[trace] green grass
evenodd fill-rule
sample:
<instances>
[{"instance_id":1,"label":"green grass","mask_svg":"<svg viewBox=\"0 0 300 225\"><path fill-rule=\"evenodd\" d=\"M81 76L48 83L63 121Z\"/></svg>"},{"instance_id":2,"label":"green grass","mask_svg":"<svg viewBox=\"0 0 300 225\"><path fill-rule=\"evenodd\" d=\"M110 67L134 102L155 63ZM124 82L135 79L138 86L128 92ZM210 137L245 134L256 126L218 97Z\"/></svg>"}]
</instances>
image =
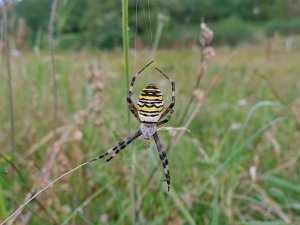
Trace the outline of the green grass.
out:
<instances>
[{"instance_id":1,"label":"green grass","mask_svg":"<svg viewBox=\"0 0 300 225\"><path fill-rule=\"evenodd\" d=\"M38 198L44 209L32 202L23 210L23 215L33 210L29 224L53 224L51 217L60 223L67 219L74 211L92 196L93 198L71 217L69 224L103 224L104 219L110 224L132 224L132 209L136 209L135 224L243 224L247 225L288 224L300 224L299 135L295 115L300 116L300 108L296 109L295 99L299 99L299 68L300 54L295 51L288 54L280 45L273 48L273 56L267 60L264 54L264 45L241 45L234 49L220 48L200 86L205 91L226 62L232 51L236 50L236 55L228 68L224 71L224 77L207 98L190 126L191 134L185 133L173 150L169 154L169 161L172 180L170 194L166 194L166 184L162 181L164 177L155 146L145 149L141 138L124 149L109 165L100 160L81 169L55 184L54 187L42 193ZM89 104L94 99L93 92L87 80L89 73L87 69L95 58L99 63L99 68L103 72L105 85L102 102L103 108L100 114L104 121L101 127L94 127L95 115L91 115L81 129L84 138L80 141L69 140L59 149L58 158L51 168L51 179L108 149L128 135L128 129L125 78L123 74L123 61L120 52L99 52L86 50L78 52L58 52L55 57L57 66L59 102L59 139L68 135L68 129L75 130L73 115L83 109L87 109ZM48 53L28 51L18 58L12 58L12 67L15 105L16 135L16 159L15 164L25 178L26 184L16 175L15 180L15 187L11 187L12 181L8 179L11 168L6 161L0 158L0 217L1 221L17 208L12 203L13 198L20 206L28 192L25 186L42 188L41 172L51 145L51 139L43 139L52 129L53 110L50 65ZM199 53L186 50L161 50L157 52L155 64L168 74L177 83L175 113L167 126L174 126L179 119L196 80L199 58ZM9 114L6 82L0 82L0 146L2 154L9 155ZM162 89L166 104L170 101L170 86L153 68L149 68L138 78L134 96L149 82L154 82ZM137 62L130 61L130 75L134 73L149 61L151 51L138 51ZM131 164L134 151L136 155L136 164L134 197L136 201L131 200ZM271 132L280 147L280 155L276 154L271 140L267 137L266 132ZM248 171L254 164L257 170L257 179L255 183L250 178ZM168 146L170 134L166 131L160 131L164 144ZM259 66L259 72L265 75L269 83L265 82L255 71ZM131 130L137 129L139 125L132 117ZM241 123L241 128L237 130L230 129L233 123ZM0 71L1 80L6 81L4 65ZM238 105L241 99L247 99L246 105ZM33 145L38 146L34 152L28 153ZM148 178L157 166L153 179ZM258 193L257 185L263 192Z\"/></svg>"}]
</instances>

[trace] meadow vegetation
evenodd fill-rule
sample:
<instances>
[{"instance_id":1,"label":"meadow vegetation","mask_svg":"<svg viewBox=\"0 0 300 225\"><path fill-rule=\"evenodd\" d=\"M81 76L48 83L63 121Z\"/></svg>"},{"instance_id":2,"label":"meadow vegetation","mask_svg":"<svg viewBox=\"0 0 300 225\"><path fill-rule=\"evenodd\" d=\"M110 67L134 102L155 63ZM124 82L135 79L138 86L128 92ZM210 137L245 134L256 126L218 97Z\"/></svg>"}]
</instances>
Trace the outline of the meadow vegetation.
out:
<instances>
[{"instance_id":1,"label":"meadow vegetation","mask_svg":"<svg viewBox=\"0 0 300 225\"><path fill-rule=\"evenodd\" d=\"M140 9L129 2L129 26L137 29L129 33L129 67L124 68L123 52L120 48L122 41L122 23L113 18L121 18L118 11L111 11L116 1L108 2L101 6L100 2L88 1L78 9L81 0L77 0L65 7L68 1L58 1L53 33L53 64L46 37L49 17L36 23L43 10L49 14L51 5L45 3L34 12L29 10L36 4L36 0L24 0L15 5L15 10L9 13L7 30L3 25L1 32L0 85L0 223L10 216L18 207L56 178L109 149L141 125L132 117L128 121L128 108L126 103L128 79L124 74L124 69L128 69L131 76L154 58L154 64L176 82L176 105L172 118L160 131L165 148L168 152L171 181L171 189L168 193L156 147L153 142L148 149L142 138L137 139L108 164L101 160L87 164L60 180L29 203L8 224L144 224L265 225L300 225L300 79L299 75L300 47L296 16L288 22L289 17L282 9L288 9L294 15L298 8L291 9L292 1L281 2L258 1L262 13L254 18L245 8L252 6L252 1L245 1L244 5L231 0L215 9L219 1L204 1L203 8L191 7L197 5L194 0L178 2L169 8L161 0L155 3ZM151 66L138 77L133 99L136 104L139 92L149 83L154 83L162 90L166 106L171 100L171 84ZM199 15L206 12L214 32L214 40L210 30L206 30L209 41L199 37ZM149 21L161 29L151 33ZM103 20L98 20L97 8L104 15ZM161 7L167 11L154 18ZM53 96L57 90L57 108ZM14 116L14 134L10 131ZM181 19L187 19L186 24L180 25ZM181 34L177 41L174 30ZM9 37L10 45L4 42ZM17 21L18 16L26 18ZM205 34L203 25L201 37ZM82 16L82 24L77 23ZM263 26L257 25L264 20Z\"/></svg>"},{"instance_id":2,"label":"meadow vegetation","mask_svg":"<svg viewBox=\"0 0 300 225\"><path fill-rule=\"evenodd\" d=\"M166 194L160 164L155 147L151 145L150 149L144 149L142 140L137 140L109 164L99 161L89 165L64 179L38 197L39 207L35 201L22 212L24 216L32 213L30 224L46 224L61 223L72 215L69 224L131 224L131 206L136 210L136 224L268 224L296 224L300 222L299 201L299 167L299 73L298 64L300 56L296 51L286 52L279 39L271 55L266 55L263 45L242 45L234 49L235 54L222 79L204 100L199 112L189 127L191 133L185 133L168 154L172 179L171 195ZM55 57L56 62L59 99L58 124L58 135L57 156L50 169L48 181L109 148L128 135L127 122L126 88L123 81L121 53L81 51L77 52L58 52ZM50 160L48 155L51 148L51 132L53 120L53 103L49 55L37 50L33 52L25 52L12 58L16 143L16 159L13 163L20 171L12 181L9 176L12 170L9 160L9 133L7 88L4 74L5 66L1 67L1 106L1 149L6 159L1 158L1 185L0 214L2 219L8 216L34 186L36 191L45 184L42 168ZM196 69L199 65L199 52L188 50L167 50L158 52L155 63L175 80L177 85L175 113L168 126L176 126L191 93L192 87L197 75ZM233 49L223 47L217 49L217 55L200 83L201 89L205 92L226 63ZM161 87L168 102L170 90L169 84L150 67L137 82L136 95L147 82L154 82ZM131 156L136 151L135 204L129 199ZM139 51L136 59L131 55L131 74L138 70L150 56L150 51ZM102 104L98 114L87 110L97 97ZM166 146L172 144L172 132L161 131ZM101 80L96 87L91 84L91 76L95 72ZM140 125L132 119L132 130ZM98 70L92 69L94 61L98 62ZM78 122L78 115L85 119ZM94 123L100 118L100 123Z\"/></svg>"}]
</instances>

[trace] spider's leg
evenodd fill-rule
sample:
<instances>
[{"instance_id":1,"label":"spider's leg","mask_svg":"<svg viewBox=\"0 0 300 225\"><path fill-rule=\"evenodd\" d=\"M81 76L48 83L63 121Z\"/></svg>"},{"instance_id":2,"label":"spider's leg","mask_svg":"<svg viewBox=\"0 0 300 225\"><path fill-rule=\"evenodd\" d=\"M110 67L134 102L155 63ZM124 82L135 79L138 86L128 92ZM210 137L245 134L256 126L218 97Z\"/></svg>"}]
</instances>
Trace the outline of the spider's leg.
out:
<instances>
[{"instance_id":1,"label":"spider's leg","mask_svg":"<svg viewBox=\"0 0 300 225\"><path fill-rule=\"evenodd\" d=\"M166 78L171 82L172 92L172 100L170 104L162 114L160 117L160 119L163 119L173 108L175 104L175 82L172 80L165 74L159 69L155 67L156 70L158 71Z\"/></svg>"},{"instance_id":2,"label":"spider's leg","mask_svg":"<svg viewBox=\"0 0 300 225\"><path fill-rule=\"evenodd\" d=\"M131 97L128 96L127 99L128 106L131 112L140 123L140 119L138 115L138 111L136 107L132 101Z\"/></svg>"},{"instance_id":3,"label":"spider's leg","mask_svg":"<svg viewBox=\"0 0 300 225\"><path fill-rule=\"evenodd\" d=\"M89 161L90 162L92 162L109 155L111 155L104 161L108 162L113 159L113 157L117 154L129 144L134 140L139 137L142 133L140 129L137 130L137 131L133 133L125 139L124 140L119 142L117 145L100 155L96 158Z\"/></svg>"},{"instance_id":4,"label":"spider's leg","mask_svg":"<svg viewBox=\"0 0 300 225\"><path fill-rule=\"evenodd\" d=\"M169 191L171 179L170 176L168 163L168 159L167 155L165 151L163 151L163 146L161 141L159 137L157 132L155 132L153 136L154 139L157 147L160 159L162 163L166 179L166 181L168 185L168 193Z\"/></svg>"},{"instance_id":5,"label":"spider's leg","mask_svg":"<svg viewBox=\"0 0 300 225\"><path fill-rule=\"evenodd\" d=\"M172 114L173 114L174 111L173 108L165 119L161 120L157 123L157 127L158 127L166 123L170 120Z\"/></svg>"},{"instance_id":6,"label":"spider's leg","mask_svg":"<svg viewBox=\"0 0 300 225\"><path fill-rule=\"evenodd\" d=\"M133 103L131 97L133 93L133 89L135 81L138 75L144 71L148 66L154 62L155 61L152 61L145 66L137 73L132 77L130 87L128 93L127 100L128 106L133 115L134 115L139 122L140 122L139 116L138 115L138 111L136 107Z\"/></svg>"}]
</instances>

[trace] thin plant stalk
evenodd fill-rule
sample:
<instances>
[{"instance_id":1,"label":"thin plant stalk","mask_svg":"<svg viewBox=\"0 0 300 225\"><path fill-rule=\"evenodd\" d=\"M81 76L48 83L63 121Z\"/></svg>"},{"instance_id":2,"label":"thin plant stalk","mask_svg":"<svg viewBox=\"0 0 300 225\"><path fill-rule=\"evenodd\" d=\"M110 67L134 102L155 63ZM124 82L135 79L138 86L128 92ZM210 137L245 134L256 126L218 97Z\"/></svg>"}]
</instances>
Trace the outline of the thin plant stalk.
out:
<instances>
[{"instance_id":1,"label":"thin plant stalk","mask_svg":"<svg viewBox=\"0 0 300 225\"><path fill-rule=\"evenodd\" d=\"M53 120L52 133L53 133L52 140L52 145L49 153L47 159L48 159L44 165L42 171L42 178L44 183L48 183L50 175L50 169L58 152L56 147L55 146L56 139L57 135L57 114L58 110L57 89L57 84L55 76L55 72L54 47L54 29L55 19L57 4L57 0L53 0L52 3L50 17L49 25L48 30L49 30L48 37L51 61L51 68L50 66L53 83L53 94L54 106L53 104L54 110ZM31 216L30 214L29 217Z\"/></svg>"},{"instance_id":2,"label":"thin plant stalk","mask_svg":"<svg viewBox=\"0 0 300 225\"><path fill-rule=\"evenodd\" d=\"M4 34L4 27L5 29L4 25L4 21L2 19L1 21L0 40L3 44L4 42L4 37L5 39ZM3 62L3 51L0 51L0 68L3 68L2 64ZM2 11L3 13L4 9L2 6ZM3 75L2 76L2 72L0 76L1 79Z\"/></svg>"},{"instance_id":3,"label":"thin plant stalk","mask_svg":"<svg viewBox=\"0 0 300 225\"><path fill-rule=\"evenodd\" d=\"M233 52L229 57L228 61L226 63L223 67L221 71L217 75L213 81L211 85L208 89L206 95L206 97L208 97L213 89L223 77L226 69L228 68L232 61L235 54L235 52ZM195 117L200 109L203 103L203 100L196 105L196 106L194 110L188 118L188 119L184 126L182 127L187 129L192 122ZM181 130L177 136L175 138L172 144L172 146L168 146L168 151L176 146L179 140L185 131L186 130ZM198 76L198 81L200 80Z\"/></svg>"},{"instance_id":4,"label":"thin plant stalk","mask_svg":"<svg viewBox=\"0 0 300 225\"><path fill-rule=\"evenodd\" d=\"M177 124L177 126L183 125L182 124L193 102L193 95L191 94L187 104L181 117L181 118ZM199 88L200 81L202 77L202 76L197 75L197 80L193 90L191 91L193 91ZM204 49L202 45L201 47L201 51L200 64L202 64L204 60L203 57L203 49Z\"/></svg>"},{"instance_id":5,"label":"thin plant stalk","mask_svg":"<svg viewBox=\"0 0 300 225\"><path fill-rule=\"evenodd\" d=\"M65 173L54 180L52 181L47 185L39 191L26 201L16 210L8 217L3 221L2 221L0 225L3 225L11 219L20 213L24 208L24 207L37 197L39 195L46 190L52 186L58 181L82 167L89 163L90 162L85 162L78 166Z\"/></svg>"},{"instance_id":6,"label":"thin plant stalk","mask_svg":"<svg viewBox=\"0 0 300 225\"><path fill-rule=\"evenodd\" d=\"M124 71L126 79L126 88L127 94L129 90L129 48L128 27L128 0L122 0L122 6L123 34L123 41L124 61ZM130 180L130 189L131 209L131 224L135 224L136 217L135 204L135 173L136 167L135 169L136 160L136 156L135 152L133 152L132 157L131 173ZM131 126L130 113L129 108L127 112L128 116L128 131L130 134L131 130Z\"/></svg>"},{"instance_id":7,"label":"thin plant stalk","mask_svg":"<svg viewBox=\"0 0 300 225\"><path fill-rule=\"evenodd\" d=\"M79 169L83 167L88 164L92 163L93 162L97 160L89 160L68 171L52 181L47 184L28 199L25 200L23 204L22 204L11 214L4 220L1 223L0 221L0 225L3 225L10 221L15 219L15 217L19 215L22 211L30 202L34 200L42 193L51 187L57 182L67 176ZM115 180L112 181L112 182L113 183Z\"/></svg>"},{"instance_id":8,"label":"thin plant stalk","mask_svg":"<svg viewBox=\"0 0 300 225\"><path fill-rule=\"evenodd\" d=\"M124 60L124 71L126 79L126 96L129 90L129 44L128 25L128 0L122 0L122 12L123 18L122 16L123 24L123 46L124 56L123 54ZM130 112L128 108L128 130L130 134L131 129Z\"/></svg>"},{"instance_id":9,"label":"thin plant stalk","mask_svg":"<svg viewBox=\"0 0 300 225\"><path fill-rule=\"evenodd\" d=\"M8 15L7 8L9 3L8 1L4 1L4 7L2 7L3 11L3 19L4 33L6 49L6 61L7 75L8 81L7 85L8 85L9 102L9 106L10 126L10 132L11 136L10 138L11 156L13 162L15 158L15 139L14 118L14 108L13 97L12 76L11 70L10 53L10 45L9 41L8 22ZM12 182L12 186L14 186L14 170L12 170L11 177Z\"/></svg>"},{"instance_id":10,"label":"thin plant stalk","mask_svg":"<svg viewBox=\"0 0 300 225\"><path fill-rule=\"evenodd\" d=\"M54 33L55 17L57 5L57 0L53 0L52 2L50 18L49 24L49 28L48 39L50 51L51 61L51 73L53 81L53 91L54 109L53 128L53 134L54 132L53 141L53 145L54 145L54 143L56 139L56 134L57 118L58 104L57 95L58 97L57 90L57 83L55 75L55 64L54 55L55 51L54 42ZM52 147L53 148L54 146L53 146Z\"/></svg>"},{"instance_id":11,"label":"thin plant stalk","mask_svg":"<svg viewBox=\"0 0 300 225\"><path fill-rule=\"evenodd\" d=\"M200 38L199 38L201 45L201 49L200 66L199 75L198 73L196 84L193 90L194 91L199 88L200 81L203 76L205 75L206 71L206 67L210 60L208 56L207 55L208 52L204 53L207 48L209 43L212 41L213 37L213 31L208 28L204 22L204 18L203 17L200 26L201 31ZM186 107L182 116L177 125L178 126L180 126L185 118L190 109L193 102L193 95L191 95L191 96ZM209 53L214 55L214 51ZM204 55L205 53L206 55L206 56Z\"/></svg>"},{"instance_id":12,"label":"thin plant stalk","mask_svg":"<svg viewBox=\"0 0 300 225\"><path fill-rule=\"evenodd\" d=\"M23 184L23 189L25 189L28 191L28 195L32 195L33 192L34 191L29 189L28 182L23 175L21 171L14 163L11 159L9 159L2 154L0 152L0 158L1 158L7 162L7 163L11 165L11 166L18 175L18 176ZM33 199L36 203L48 216L47 220L49 221L50 219L52 222L52 223L56 224L57 222L56 218L55 218L48 212L46 208L39 200L35 199ZM10 224L13 224L14 222L14 220L10 220ZM28 213L35 213L30 209L31 211ZM18 217L16 216L13 218L15 219Z\"/></svg>"},{"instance_id":13,"label":"thin plant stalk","mask_svg":"<svg viewBox=\"0 0 300 225\"><path fill-rule=\"evenodd\" d=\"M55 67L54 52L55 54L54 45L54 29L56 10L57 4L57 0L53 0L52 3L50 16L49 27L48 39L50 51L51 63L51 74L53 82L53 97L54 103L53 126L52 125L53 136L51 149L49 153L47 162L46 163L43 168L43 180L44 182L48 182L50 176L49 171L52 164L58 151L55 145L56 140L57 136L57 120L58 104L57 83L55 75Z\"/></svg>"},{"instance_id":14,"label":"thin plant stalk","mask_svg":"<svg viewBox=\"0 0 300 225\"><path fill-rule=\"evenodd\" d=\"M89 197L81 204L74 210L73 211L61 224L61 225L65 225L68 224L71 219L79 213L80 213L80 211L92 201L105 190L112 186L116 181L118 179L113 179L115 180L110 181L106 186L99 189L95 192Z\"/></svg>"}]
</instances>

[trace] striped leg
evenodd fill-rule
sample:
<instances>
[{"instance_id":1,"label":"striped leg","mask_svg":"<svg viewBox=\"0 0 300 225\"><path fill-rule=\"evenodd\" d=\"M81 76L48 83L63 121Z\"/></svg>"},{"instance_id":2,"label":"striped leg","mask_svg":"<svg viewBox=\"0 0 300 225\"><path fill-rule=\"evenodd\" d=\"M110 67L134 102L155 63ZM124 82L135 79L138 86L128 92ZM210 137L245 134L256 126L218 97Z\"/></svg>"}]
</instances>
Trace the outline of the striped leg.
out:
<instances>
[{"instance_id":1,"label":"striped leg","mask_svg":"<svg viewBox=\"0 0 300 225\"><path fill-rule=\"evenodd\" d=\"M92 162L109 155L111 155L104 161L108 162L112 160L115 155L116 155L129 144L134 140L139 137L142 133L140 129L138 129L138 130L129 136L124 140L119 142L117 145L100 155L96 158L89 161L90 162Z\"/></svg>"},{"instance_id":2,"label":"striped leg","mask_svg":"<svg viewBox=\"0 0 300 225\"><path fill-rule=\"evenodd\" d=\"M139 116L138 115L138 111L136 107L133 103L131 97L133 93L133 89L135 81L138 75L143 72L146 68L154 62L155 61L152 61L145 66L137 73L132 77L130 86L128 94L127 99L128 106L133 115L136 117L139 122L140 122Z\"/></svg>"},{"instance_id":3,"label":"striped leg","mask_svg":"<svg viewBox=\"0 0 300 225\"><path fill-rule=\"evenodd\" d=\"M166 118L162 120L158 121L157 126L158 127L166 123L170 120L172 113L173 115L174 110L172 109Z\"/></svg>"},{"instance_id":4,"label":"striped leg","mask_svg":"<svg viewBox=\"0 0 300 225\"><path fill-rule=\"evenodd\" d=\"M138 111L136 107L132 101L132 100L128 95L127 100L128 106L130 110L135 117L139 122L141 122L139 117L138 115Z\"/></svg>"},{"instance_id":5,"label":"striped leg","mask_svg":"<svg viewBox=\"0 0 300 225\"><path fill-rule=\"evenodd\" d=\"M162 163L166 179L166 181L168 185L168 191L169 193L170 184L171 180L169 171L168 162L168 158L166 152L163 151L163 146L161 141L159 137L157 132L155 132L153 136L154 139L157 147L160 159Z\"/></svg>"},{"instance_id":6,"label":"striped leg","mask_svg":"<svg viewBox=\"0 0 300 225\"><path fill-rule=\"evenodd\" d=\"M171 82L172 92L172 99L171 103L167 108L162 114L160 118L161 119L165 117L173 108L175 105L175 82L172 80L165 74L159 69L155 67L156 70L158 71L166 78Z\"/></svg>"}]
</instances>

